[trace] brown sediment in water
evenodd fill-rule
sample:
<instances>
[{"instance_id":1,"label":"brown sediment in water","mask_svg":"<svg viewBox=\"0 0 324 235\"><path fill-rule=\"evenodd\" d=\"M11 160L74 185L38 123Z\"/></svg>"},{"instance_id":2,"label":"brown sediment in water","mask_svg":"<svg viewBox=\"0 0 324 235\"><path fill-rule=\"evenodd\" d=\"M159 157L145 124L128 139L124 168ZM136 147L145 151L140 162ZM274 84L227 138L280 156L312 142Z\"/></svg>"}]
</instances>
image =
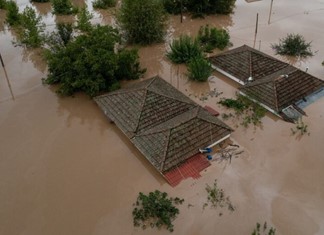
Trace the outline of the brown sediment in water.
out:
<instances>
[{"instance_id":1,"label":"brown sediment in water","mask_svg":"<svg viewBox=\"0 0 324 235\"><path fill-rule=\"evenodd\" d=\"M304 120L311 134L300 137L291 135L293 124L287 123L270 114L263 119L263 128L245 128L238 126L232 137L243 147L245 152L229 164L215 162L203 173L203 177L197 180L188 179L175 188L171 188L116 127L108 122L94 102L84 95L78 94L73 98L62 98L55 95L55 90L41 84L41 78L46 76L46 67L37 50L28 50L12 45L13 35L7 28L0 32L0 51L4 59L16 100L10 100L10 94L1 67L0 75L0 234L97 234L170 234L164 230L143 230L133 227L131 214L132 206L139 192L147 192L157 189L186 200L175 223L175 234L251 234L256 222L266 221L277 229L277 234L324 234L324 187L322 182L324 178L323 138L324 128L324 98L308 106L305 110L308 115ZM216 104L221 97L234 97L236 84L218 73L206 83L188 82L185 65L173 65L165 56L169 41L183 33L196 35L201 25L223 26L229 30L234 47L246 44L253 46L256 13L259 13L259 26L256 47L261 39L261 51L274 55L270 45L288 33L299 33L312 43L313 50L318 51L315 56L303 61L294 62L295 66L304 69L308 67L311 74L323 79L324 69L320 62L324 61L323 1L274 1L271 22L268 26L269 2L263 1L249 3L242 0L236 2L235 14L228 16L216 16L191 20L188 16L181 25L178 16L171 17L167 42L139 49L142 65L148 69L145 78L158 74L201 105L208 105L223 112L224 108ZM221 217L218 210L201 209L206 200L205 183L212 184L216 178L237 209L232 213L225 211ZM201 98L215 89L223 93L220 97ZM48 13L45 19L47 24L55 23L55 17ZM19 2L21 11L30 2L25 0ZM110 13L97 13L108 16L106 22L111 22ZM6 17L1 10L0 22ZM194 207L186 207L190 202ZM91 1L85 1L89 7ZM82 5L82 1L74 1Z\"/></svg>"}]
</instances>

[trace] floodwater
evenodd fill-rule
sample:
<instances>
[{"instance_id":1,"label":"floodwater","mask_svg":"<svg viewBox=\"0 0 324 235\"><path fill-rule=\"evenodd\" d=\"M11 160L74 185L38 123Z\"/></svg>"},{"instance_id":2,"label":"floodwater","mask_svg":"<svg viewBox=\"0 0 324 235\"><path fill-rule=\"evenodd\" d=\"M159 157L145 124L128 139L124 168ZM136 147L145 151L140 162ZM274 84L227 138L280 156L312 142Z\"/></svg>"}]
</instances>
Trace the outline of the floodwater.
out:
<instances>
[{"instance_id":1,"label":"floodwater","mask_svg":"<svg viewBox=\"0 0 324 235\"><path fill-rule=\"evenodd\" d=\"M2 23L6 14L0 10L0 48L15 97L13 102L1 67L0 74L0 235L51 235L156 234L170 234L164 230L143 230L133 227L131 214L132 206L139 192L147 192L157 189L185 199L185 204L180 207L180 214L175 221L175 234L251 234L256 222L266 222L277 229L277 234L312 235L324 234L324 133L324 97L305 109L308 115L304 120L308 127L310 135L292 137L290 129L295 125L283 121L269 114L263 119L263 128L244 128L227 121L235 130L232 137L246 152L233 160L231 164L214 162L198 180L188 179L175 188L171 188L116 127L108 122L94 102L84 95L78 94L73 98L61 98L56 95L55 88L42 85L41 78L46 77L46 65L40 56L40 50L28 50L12 45L16 35ZM321 64L324 59L324 0L298 0L274 1L270 24L268 24L270 1L247 2L238 0L234 14L230 16L216 16L193 20L186 16L182 25L178 16L171 17L166 43L140 48L141 64L148 69L145 78L158 74L201 105L207 104L223 111L217 104L218 98L233 96L235 92L235 84L217 73L206 83L194 83L187 80L185 67L171 64L164 56L169 41L183 33L195 35L201 25L223 26L229 30L234 48L243 44L253 46L256 16L259 12L259 26L255 46L266 53L274 54L270 46L288 33L300 33L311 43L316 56L305 60L293 61L294 65L302 69L308 67L311 74L324 80L324 68ZM205 185L213 183L216 178L237 209L232 213L223 209L223 215L219 217L219 210L201 208L206 200ZM27 0L18 0L21 11L27 5L32 5L42 14L47 25L47 31L53 30L55 22L66 18L53 18L49 4L32 4ZM112 11L94 11L95 18L93 22L115 23ZM203 99L209 91L216 90L224 93L218 97ZM79 6L86 4L92 9L90 1L72 1Z\"/></svg>"}]
</instances>

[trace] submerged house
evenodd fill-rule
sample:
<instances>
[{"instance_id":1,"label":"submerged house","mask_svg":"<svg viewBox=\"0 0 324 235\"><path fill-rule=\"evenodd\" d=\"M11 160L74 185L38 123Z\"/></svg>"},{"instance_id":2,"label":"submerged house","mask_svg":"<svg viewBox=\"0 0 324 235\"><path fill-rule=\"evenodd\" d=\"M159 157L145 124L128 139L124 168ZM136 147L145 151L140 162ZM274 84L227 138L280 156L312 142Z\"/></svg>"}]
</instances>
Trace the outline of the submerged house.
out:
<instances>
[{"instance_id":1,"label":"submerged house","mask_svg":"<svg viewBox=\"0 0 324 235\"><path fill-rule=\"evenodd\" d=\"M213 68L217 71L232 79L241 85L239 89L241 93L260 103L264 107L271 112L279 116L288 121L293 121L305 114L301 107L309 99L313 100L324 95L324 81L317 78L297 68L252 48L248 46L244 45L242 46L209 58Z\"/></svg>"},{"instance_id":2,"label":"submerged house","mask_svg":"<svg viewBox=\"0 0 324 235\"><path fill-rule=\"evenodd\" d=\"M209 165L208 161L199 154L199 148L211 147L220 143L230 137L232 129L210 113L187 97L167 82L157 76L156 77L136 83L131 86L120 90L96 97L94 99L99 106L110 120L114 122L154 167L170 182L169 172L189 162L196 164L196 170L200 171Z\"/></svg>"}]
</instances>

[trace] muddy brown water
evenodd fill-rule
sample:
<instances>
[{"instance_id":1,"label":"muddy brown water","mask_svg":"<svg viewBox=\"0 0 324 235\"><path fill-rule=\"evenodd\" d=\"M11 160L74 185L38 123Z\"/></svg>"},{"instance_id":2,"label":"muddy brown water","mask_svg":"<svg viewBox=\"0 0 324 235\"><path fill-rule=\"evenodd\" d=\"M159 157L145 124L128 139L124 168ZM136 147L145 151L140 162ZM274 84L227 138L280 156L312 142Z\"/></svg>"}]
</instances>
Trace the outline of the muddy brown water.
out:
<instances>
[{"instance_id":1,"label":"muddy brown water","mask_svg":"<svg viewBox=\"0 0 324 235\"><path fill-rule=\"evenodd\" d=\"M12 102L2 68L0 74L0 235L76 234L80 235L127 234L169 234L164 230L143 230L133 227L131 214L132 206L139 191L147 192L157 189L168 192L171 196L180 196L186 200L175 223L175 234L251 234L256 222L266 221L277 229L277 234L317 235L324 234L324 137L324 97L305 109L308 115L304 120L310 131L310 136L297 137L291 135L292 124L286 123L270 114L263 119L263 128L245 128L238 126L232 136L245 150L243 155L232 160L231 164L213 162L198 180L188 179L175 188L171 188L116 127L108 122L94 102L84 95L78 94L73 98L60 98L55 93L55 88L43 86L41 80L46 74L46 66L38 50L27 50L13 45L14 33L3 24L5 13L0 10L0 51L3 56L16 100ZM216 103L220 97L202 98L212 90L223 92L222 97L234 96L236 85L217 72L207 83L194 83L187 80L185 67L171 64L165 57L165 51L170 41L182 33L195 35L202 24L228 28L234 48L245 43L253 47L256 14L259 13L259 25L256 47L267 53L274 55L270 45L288 33L301 33L311 43L316 56L305 60L291 61L294 65L302 69L308 67L311 74L324 80L324 69L321 63L324 59L324 27L324 0L305 1L301 0L274 1L270 24L268 24L270 1L248 2L237 0L235 13L230 16L209 16L204 19L191 19L187 15L182 25L178 16L171 17L166 43L140 48L141 64L148 69L145 78L158 74L201 105L207 104L223 111ZM225 210L219 217L219 211L202 207L206 201L205 184L211 184L216 177L237 208L232 214ZM26 5L32 5L44 18L48 31L53 30L57 19L52 15L50 4L32 4L27 0L22 0L18 2L21 11ZM94 22L114 23L112 11L94 11ZM78 6L88 5L92 11L90 1L74 0ZM235 127L235 123L228 121L229 125ZM194 207L186 207L190 202Z\"/></svg>"}]
</instances>

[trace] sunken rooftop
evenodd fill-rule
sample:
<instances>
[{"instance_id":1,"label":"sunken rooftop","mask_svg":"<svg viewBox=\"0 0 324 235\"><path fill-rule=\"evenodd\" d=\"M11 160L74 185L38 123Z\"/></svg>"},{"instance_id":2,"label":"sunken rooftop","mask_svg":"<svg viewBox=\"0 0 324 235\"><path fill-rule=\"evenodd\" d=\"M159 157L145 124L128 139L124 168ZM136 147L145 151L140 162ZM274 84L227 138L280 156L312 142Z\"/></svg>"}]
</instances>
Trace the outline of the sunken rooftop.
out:
<instances>
[{"instance_id":1,"label":"sunken rooftop","mask_svg":"<svg viewBox=\"0 0 324 235\"><path fill-rule=\"evenodd\" d=\"M157 76L156 77L140 82L134 84L127 88L96 97L94 99L107 117L117 125L121 130L159 172L163 173L179 165L197 153L199 148L204 148L219 142L229 137L230 133L232 132L231 128L212 115L161 78Z\"/></svg>"},{"instance_id":2,"label":"sunken rooftop","mask_svg":"<svg viewBox=\"0 0 324 235\"><path fill-rule=\"evenodd\" d=\"M242 93L247 95L262 104L265 108L289 121L294 119L305 113L297 105L309 97L320 93L324 93L324 81L309 74L297 68L259 51L252 48L246 45L242 46L209 58L214 69L242 85L239 89ZM284 111L289 109L294 111L295 115L290 115ZM323 96L318 94L318 97Z\"/></svg>"}]
</instances>

